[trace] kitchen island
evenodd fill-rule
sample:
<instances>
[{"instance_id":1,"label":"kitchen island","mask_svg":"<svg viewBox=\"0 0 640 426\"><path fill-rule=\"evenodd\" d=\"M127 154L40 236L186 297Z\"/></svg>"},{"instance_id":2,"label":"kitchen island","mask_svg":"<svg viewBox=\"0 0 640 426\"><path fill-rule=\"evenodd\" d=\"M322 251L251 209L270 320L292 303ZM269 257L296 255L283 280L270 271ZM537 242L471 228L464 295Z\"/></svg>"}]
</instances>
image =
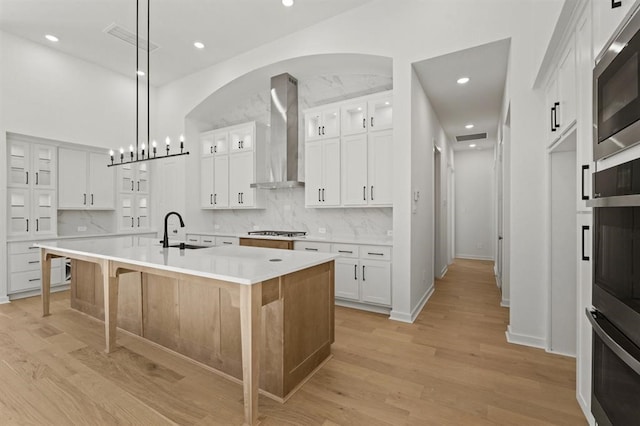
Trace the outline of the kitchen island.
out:
<instances>
[{"instance_id":1,"label":"kitchen island","mask_svg":"<svg viewBox=\"0 0 640 426\"><path fill-rule=\"evenodd\" d=\"M72 307L104 320L106 352L115 350L116 325L127 331L214 368L229 378L241 379L243 384L245 421L248 425L257 423L258 390L282 402L329 358L334 337L334 255L325 253L310 253L250 247L228 246L191 250L161 247L157 239L139 237L120 237L89 241L65 241L37 244L41 249L43 315L49 315L50 265L52 257L67 257L72 259Z\"/></svg>"}]
</instances>

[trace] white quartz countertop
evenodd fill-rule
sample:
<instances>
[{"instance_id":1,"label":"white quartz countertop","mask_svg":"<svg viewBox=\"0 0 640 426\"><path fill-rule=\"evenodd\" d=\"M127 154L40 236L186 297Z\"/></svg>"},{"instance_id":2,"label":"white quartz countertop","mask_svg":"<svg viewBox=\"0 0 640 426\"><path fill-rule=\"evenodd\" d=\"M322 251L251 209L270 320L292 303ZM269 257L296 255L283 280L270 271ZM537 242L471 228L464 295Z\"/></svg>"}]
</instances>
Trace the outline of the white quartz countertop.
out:
<instances>
[{"instance_id":1,"label":"white quartz countertop","mask_svg":"<svg viewBox=\"0 0 640 426\"><path fill-rule=\"evenodd\" d=\"M33 245L54 250L68 254L71 258L75 254L116 261L163 270L176 272L247 285L253 284L328 262L339 257L335 254L239 246L224 246L196 249L163 248L157 238L134 236L93 239L43 242Z\"/></svg>"},{"instance_id":2,"label":"white quartz countertop","mask_svg":"<svg viewBox=\"0 0 640 426\"><path fill-rule=\"evenodd\" d=\"M317 235L309 235L293 237L277 236L250 235L246 232L242 233L211 231L197 231L188 231L187 234L215 236L222 237L248 238L278 240L295 241L306 241L349 244L374 245L391 246L393 245L392 237L362 236L336 235L329 235L325 234Z\"/></svg>"}]
</instances>

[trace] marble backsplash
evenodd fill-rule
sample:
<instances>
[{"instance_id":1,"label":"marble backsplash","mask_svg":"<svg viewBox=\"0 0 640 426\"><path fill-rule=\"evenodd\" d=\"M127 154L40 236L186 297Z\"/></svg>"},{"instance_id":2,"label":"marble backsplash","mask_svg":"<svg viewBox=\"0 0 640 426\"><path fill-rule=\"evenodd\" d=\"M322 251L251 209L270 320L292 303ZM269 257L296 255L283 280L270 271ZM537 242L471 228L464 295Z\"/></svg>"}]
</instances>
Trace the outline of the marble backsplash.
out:
<instances>
[{"instance_id":1,"label":"marble backsplash","mask_svg":"<svg viewBox=\"0 0 640 426\"><path fill-rule=\"evenodd\" d=\"M242 233L256 229L290 230L305 231L311 235L320 235L319 228L325 228L326 236L363 237L386 237L388 231L392 229L392 208L305 208L304 195L304 188L289 188L291 189L265 190L265 209L257 210L225 210L203 211L204 219L204 227L199 231L214 231Z\"/></svg>"},{"instance_id":2,"label":"marble backsplash","mask_svg":"<svg viewBox=\"0 0 640 426\"><path fill-rule=\"evenodd\" d=\"M58 210L58 236L76 236L113 233L117 231L116 222L116 211L90 211L68 210Z\"/></svg>"}]
</instances>

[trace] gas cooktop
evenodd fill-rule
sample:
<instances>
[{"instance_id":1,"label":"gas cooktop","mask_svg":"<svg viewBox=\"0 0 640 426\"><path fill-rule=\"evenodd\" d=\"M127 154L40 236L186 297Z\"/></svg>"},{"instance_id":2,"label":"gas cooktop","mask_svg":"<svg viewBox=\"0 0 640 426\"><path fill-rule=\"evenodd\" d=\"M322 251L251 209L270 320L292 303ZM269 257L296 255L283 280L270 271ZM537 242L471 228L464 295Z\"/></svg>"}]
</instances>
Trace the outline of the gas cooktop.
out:
<instances>
[{"instance_id":1,"label":"gas cooktop","mask_svg":"<svg viewBox=\"0 0 640 426\"><path fill-rule=\"evenodd\" d=\"M248 232L248 235L271 236L294 237L302 236L306 235L306 231L284 231L264 230L259 231L252 231Z\"/></svg>"}]
</instances>

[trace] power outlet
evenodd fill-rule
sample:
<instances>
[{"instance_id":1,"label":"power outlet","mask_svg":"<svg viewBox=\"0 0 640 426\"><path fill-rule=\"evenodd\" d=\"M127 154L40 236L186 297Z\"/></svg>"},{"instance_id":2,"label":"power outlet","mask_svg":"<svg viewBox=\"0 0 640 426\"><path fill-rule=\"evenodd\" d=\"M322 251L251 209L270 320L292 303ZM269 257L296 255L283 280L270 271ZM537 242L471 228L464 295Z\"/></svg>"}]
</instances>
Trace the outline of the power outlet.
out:
<instances>
[{"instance_id":1,"label":"power outlet","mask_svg":"<svg viewBox=\"0 0 640 426\"><path fill-rule=\"evenodd\" d=\"M77 229L78 232L85 232L87 231L87 227L85 226L78 226Z\"/></svg>"},{"instance_id":2,"label":"power outlet","mask_svg":"<svg viewBox=\"0 0 640 426\"><path fill-rule=\"evenodd\" d=\"M322 228L318 228L318 232L321 234L325 234L326 232L326 228L320 227Z\"/></svg>"}]
</instances>

